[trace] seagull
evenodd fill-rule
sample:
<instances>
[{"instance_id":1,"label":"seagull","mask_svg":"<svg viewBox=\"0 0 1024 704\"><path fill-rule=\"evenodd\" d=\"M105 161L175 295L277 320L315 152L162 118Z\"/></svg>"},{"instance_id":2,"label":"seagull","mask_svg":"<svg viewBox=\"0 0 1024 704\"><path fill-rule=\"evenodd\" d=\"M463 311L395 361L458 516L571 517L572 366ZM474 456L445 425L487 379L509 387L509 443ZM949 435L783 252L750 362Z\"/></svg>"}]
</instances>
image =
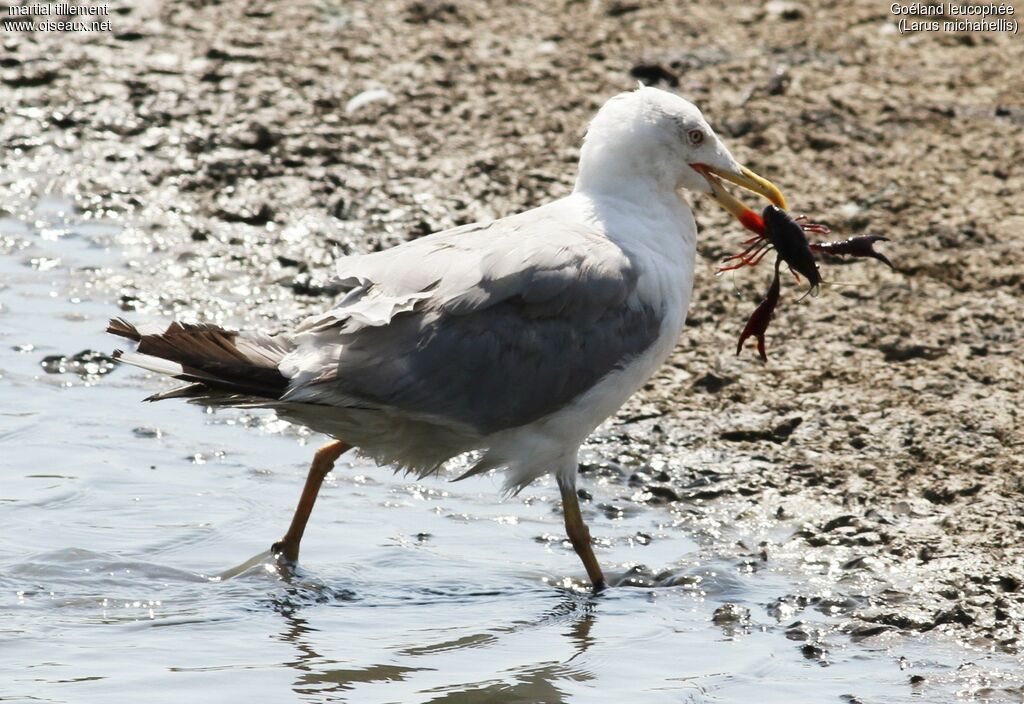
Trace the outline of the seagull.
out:
<instances>
[{"instance_id":1,"label":"seagull","mask_svg":"<svg viewBox=\"0 0 1024 704\"><path fill-rule=\"evenodd\" d=\"M726 180L786 208L780 189L736 162L695 105L668 91L643 86L609 98L589 124L581 150L576 183L570 195L518 214L435 233L380 252L342 257L337 263L339 297L331 309L276 334L226 330L214 325L176 322L147 330L120 319L111 320L107 331L138 343L135 352L115 351L116 360L188 383L146 400L178 398L213 407L270 408L279 416L333 438L316 452L290 526L271 551L285 565L297 563L300 543L323 480L343 453L353 449L380 464L423 477L440 473L453 458L467 456L476 462L457 480L496 469L504 473L504 491L513 495L540 477L552 473L560 490L566 533L596 592L607 586L579 506L576 485L579 448L591 432L622 405L668 359L682 330L693 287L697 225L681 191L709 194L749 228L757 230L759 217L724 188Z\"/></svg>"}]
</instances>

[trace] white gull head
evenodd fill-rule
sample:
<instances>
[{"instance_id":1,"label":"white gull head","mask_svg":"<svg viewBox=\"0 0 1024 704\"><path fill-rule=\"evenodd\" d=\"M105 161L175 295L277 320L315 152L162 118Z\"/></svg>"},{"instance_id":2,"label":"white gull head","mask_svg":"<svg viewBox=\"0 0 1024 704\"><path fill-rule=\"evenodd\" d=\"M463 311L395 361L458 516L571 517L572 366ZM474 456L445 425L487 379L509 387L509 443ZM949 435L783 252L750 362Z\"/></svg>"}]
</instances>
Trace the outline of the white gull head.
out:
<instances>
[{"instance_id":1,"label":"white gull head","mask_svg":"<svg viewBox=\"0 0 1024 704\"><path fill-rule=\"evenodd\" d=\"M725 191L718 179L725 179L764 196L780 207L786 207L781 193L769 182L741 166L717 136L696 106L677 95L655 88L642 86L636 90L622 93L608 100L591 121L583 144L575 190L595 194L621 194L626 191L664 194L684 189L713 195L721 204L742 220L740 209L747 210Z\"/></svg>"}]
</instances>

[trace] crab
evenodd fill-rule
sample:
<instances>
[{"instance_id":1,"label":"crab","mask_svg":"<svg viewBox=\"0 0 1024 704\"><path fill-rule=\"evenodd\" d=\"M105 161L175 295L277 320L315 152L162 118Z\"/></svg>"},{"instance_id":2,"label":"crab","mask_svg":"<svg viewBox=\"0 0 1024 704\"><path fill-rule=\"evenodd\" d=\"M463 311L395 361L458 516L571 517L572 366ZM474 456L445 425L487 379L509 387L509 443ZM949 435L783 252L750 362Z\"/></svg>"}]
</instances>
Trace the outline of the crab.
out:
<instances>
[{"instance_id":1,"label":"crab","mask_svg":"<svg viewBox=\"0 0 1024 704\"><path fill-rule=\"evenodd\" d=\"M769 204L759 219L754 212L744 223L756 236L742 243L747 248L724 261L719 273L748 266L755 267L771 250L777 253L773 278L766 295L750 316L738 339L737 354L741 353L745 341L752 336L756 339L758 353L763 361L768 361L765 346L765 334L780 299L780 266L784 261L799 281L801 274L809 283L808 293L816 291L823 281L815 258L815 253L862 258L874 258L894 269L892 262L883 254L874 249L874 243L889 239L878 235L854 237L845 240L819 243L808 241L806 233L825 235L831 231L826 225L812 222L804 215L792 217L785 210Z\"/></svg>"}]
</instances>

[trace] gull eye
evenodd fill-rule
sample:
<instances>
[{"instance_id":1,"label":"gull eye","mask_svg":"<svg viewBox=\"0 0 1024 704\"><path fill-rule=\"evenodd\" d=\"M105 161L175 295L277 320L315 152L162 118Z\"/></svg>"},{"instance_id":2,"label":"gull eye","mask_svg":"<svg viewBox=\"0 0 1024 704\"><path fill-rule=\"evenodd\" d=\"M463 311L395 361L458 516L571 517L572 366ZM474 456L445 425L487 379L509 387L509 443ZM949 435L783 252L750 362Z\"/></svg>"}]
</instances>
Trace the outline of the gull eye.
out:
<instances>
[{"instance_id":1,"label":"gull eye","mask_svg":"<svg viewBox=\"0 0 1024 704\"><path fill-rule=\"evenodd\" d=\"M705 138L705 134L702 130L698 129L692 129L687 132L687 137L690 144L694 145L698 145L702 143Z\"/></svg>"}]
</instances>

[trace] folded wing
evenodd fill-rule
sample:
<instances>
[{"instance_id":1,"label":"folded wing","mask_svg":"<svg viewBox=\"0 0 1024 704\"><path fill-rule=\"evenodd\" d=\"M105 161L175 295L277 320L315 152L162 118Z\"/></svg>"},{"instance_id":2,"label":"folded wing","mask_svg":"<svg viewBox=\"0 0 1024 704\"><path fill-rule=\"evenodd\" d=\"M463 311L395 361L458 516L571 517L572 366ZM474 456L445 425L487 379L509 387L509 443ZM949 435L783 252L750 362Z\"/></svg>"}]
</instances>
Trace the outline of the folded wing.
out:
<instances>
[{"instance_id":1,"label":"folded wing","mask_svg":"<svg viewBox=\"0 0 1024 704\"><path fill-rule=\"evenodd\" d=\"M523 425L557 410L650 346L658 336L661 314L638 296L636 270L626 253L596 232L552 218L518 216L486 225L473 225L423 238L383 252L342 259L338 271L348 292L333 310L306 320L290 338L296 348L279 363L290 383L284 401L385 409L420 418L461 425L483 434Z\"/></svg>"}]
</instances>

